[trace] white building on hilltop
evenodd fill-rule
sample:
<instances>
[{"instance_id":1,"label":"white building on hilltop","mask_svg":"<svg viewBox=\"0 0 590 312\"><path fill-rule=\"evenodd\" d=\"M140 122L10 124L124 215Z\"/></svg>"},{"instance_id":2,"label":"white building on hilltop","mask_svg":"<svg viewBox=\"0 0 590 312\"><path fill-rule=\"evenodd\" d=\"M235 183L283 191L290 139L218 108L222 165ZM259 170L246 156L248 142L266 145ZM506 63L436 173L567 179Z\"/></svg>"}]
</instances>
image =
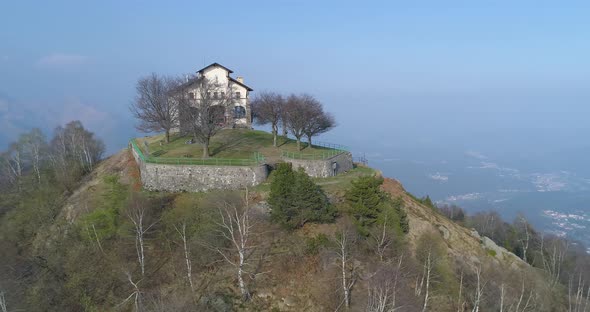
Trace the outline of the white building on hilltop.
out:
<instances>
[{"instance_id":1,"label":"white building on hilltop","mask_svg":"<svg viewBox=\"0 0 590 312\"><path fill-rule=\"evenodd\" d=\"M249 98L249 94L253 89L245 85L242 77L233 78L230 75L233 71L217 63L213 63L199 70L195 78L187 81L182 87L183 91L188 97L189 100L194 100L195 106L198 106L199 98L203 96L199 90L200 82L204 77L208 82L216 84L219 87L211 91L210 98L217 99L221 102L226 103L224 106L219 108L224 110L224 117L223 122L226 127L240 127L251 128L252 119ZM180 128L183 129L182 118L180 118Z\"/></svg>"}]
</instances>

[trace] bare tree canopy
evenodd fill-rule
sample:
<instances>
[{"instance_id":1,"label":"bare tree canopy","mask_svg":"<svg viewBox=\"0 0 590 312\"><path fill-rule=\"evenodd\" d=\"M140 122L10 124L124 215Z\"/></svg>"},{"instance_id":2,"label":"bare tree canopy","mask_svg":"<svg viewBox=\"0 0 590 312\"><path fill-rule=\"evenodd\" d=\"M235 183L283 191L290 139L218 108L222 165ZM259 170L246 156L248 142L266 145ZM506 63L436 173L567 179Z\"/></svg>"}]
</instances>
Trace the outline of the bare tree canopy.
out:
<instances>
[{"instance_id":1,"label":"bare tree canopy","mask_svg":"<svg viewBox=\"0 0 590 312\"><path fill-rule=\"evenodd\" d=\"M170 98L171 91L179 86L179 81L170 77L160 76L153 72L150 76L139 78L136 87L137 94L135 99L130 106L130 110L135 118L139 119L139 123L136 127L139 131L146 132L165 131L166 137L166 142L169 142L171 129L177 126L178 114L177 106Z\"/></svg>"},{"instance_id":2,"label":"bare tree canopy","mask_svg":"<svg viewBox=\"0 0 590 312\"><path fill-rule=\"evenodd\" d=\"M301 139L305 134L306 129L308 128L310 119L319 111L321 111L321 103L311 96L312 95L304 94L299 95L291 94L286 101L284 117L286 118L286 124L290 133L296 138L298 149L301 150Z\"/></svg>"},{"instance_id":3,"label":"bare tree canopy","mask_svg":"<svg viewBox=\"0 0 590 312\"><path fill-rule=\"evenodd\" d=\"M54 136L51 142L50 158L52 167L55 172L57 178L68 188L72 186L74 181L78 175L87 173L93 170L94 166L102 157L105 150L104 143L99 139L95 138L93 133L86 130L80 121L72 121L64 127L59 126L54 131Z\"/></svg>"},{"instance_id":4,"label":"bare tree canopy","mask_svg":"<svg viewBox=\"0 0 590 312\"><path fill-rule=\"evenodd\" d=\"M193 99L189 98L188 93L181 90L175 100L180 108L180 113L182 117L182 122L187 124L195 139L199 142L203 144L203 158L209 158L209 147L211 138L226 126L225 120L226 112L230 106L231 107L235 100L229 87L208 79L202 77L194 80L197 85L195 88L196 92Z\"/></svg>"},{"instance_id":5,"label":"bare tree canopy","mask_svg":"<svg viewBox=\"0 0 590 312\"><path fill-rule=\"evenodd\" d=\"M330 113L324 112L322 107L320 103L320 106L315 106L314 111L309 117L307 126L305 127L304 132L308 139L308 143L310 148L312 148L312 137L326 132L332 129L336 124L334 117Z\"/></svg>"},{"instance_id":6,"label":"bare tree canopy","mask_svg":"<svg viewBox=\"0 0 590 312\"><path fill-rule=\"evenodd\" d=\"M258 125L263 125L270 124L272 129L273 139L273 146L277 147L277 137L279 128L279 124L282 120L285 103L284 98L279 94L272 92L262 92L252 102L252 109L255 120Z\"/></svg>"}]
</instances>

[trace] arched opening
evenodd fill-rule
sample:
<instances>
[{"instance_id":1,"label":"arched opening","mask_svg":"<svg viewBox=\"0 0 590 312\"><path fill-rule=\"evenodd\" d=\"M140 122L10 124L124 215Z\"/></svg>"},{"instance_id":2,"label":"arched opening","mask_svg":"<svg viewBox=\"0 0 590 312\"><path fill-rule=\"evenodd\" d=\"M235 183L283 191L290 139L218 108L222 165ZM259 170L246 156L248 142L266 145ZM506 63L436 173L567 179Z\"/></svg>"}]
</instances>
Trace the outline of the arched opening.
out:
<instances>
[{"instance_id":1,"label":"arched opening","mask_svg":"<svg viewBox=\"0 0 590 312\"><path fill-rule=\"evenodd\" d=\"M234 109L234 118L238 119L245 118L246 116L246 109L242 106L235 106Z\"/></svg>"}]
</instances>

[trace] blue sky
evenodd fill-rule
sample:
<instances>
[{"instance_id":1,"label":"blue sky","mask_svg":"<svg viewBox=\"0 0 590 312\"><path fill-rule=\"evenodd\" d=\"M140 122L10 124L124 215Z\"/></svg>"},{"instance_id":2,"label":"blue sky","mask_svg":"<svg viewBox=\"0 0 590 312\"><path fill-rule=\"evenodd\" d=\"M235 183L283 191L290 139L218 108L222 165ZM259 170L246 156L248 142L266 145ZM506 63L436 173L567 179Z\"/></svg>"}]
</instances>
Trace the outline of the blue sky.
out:
<instances>
[{"instance_id":1,"label":"blue sky","mask_svg":"<svg viewBox=\"0 0 590 312\"><path fill-rule=\"evenodd\" d=\"M583 2L502 1L389 1L385 2L307 1L152 1L3 1L0 6L0 144L4 145L21 130L37 125L48 129L72 119L80 119L105 140L111 152L120 149L134 132L128 106L134 95L134 84L138 77L149 73L182 74L196 71L205 64L218 62L232 69L257 91L307 92L316 96L336 115L340 126L324 139L349 145L359 151L375 152L390 148L419 147L473 149L502 154L520 148L522 152L543 154L556 149L585 148L590 126L587 120L590 112L590 6Z\"/></svg>"}]
</instances>

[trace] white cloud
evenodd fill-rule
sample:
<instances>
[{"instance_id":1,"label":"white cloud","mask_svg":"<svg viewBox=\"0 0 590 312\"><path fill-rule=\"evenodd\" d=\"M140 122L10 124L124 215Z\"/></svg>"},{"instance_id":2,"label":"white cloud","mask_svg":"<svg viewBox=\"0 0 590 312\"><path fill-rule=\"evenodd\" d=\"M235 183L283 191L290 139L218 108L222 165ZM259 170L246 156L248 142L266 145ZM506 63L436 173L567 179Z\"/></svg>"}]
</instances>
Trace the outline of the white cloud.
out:
<instances>
[{"instance_id":1,"label":"white cloud","mask_svg":"<svg viewBox=\"0 0 590 312\"><path fill-rule=\"evenodd\" d=\"M37 62L37 66L44 67L53 67L76 66L81 65L85 63L89 60L88 56L73 54L58 53L54 53L49 55L41 57Z\"/></svg>"}]
</instances>

